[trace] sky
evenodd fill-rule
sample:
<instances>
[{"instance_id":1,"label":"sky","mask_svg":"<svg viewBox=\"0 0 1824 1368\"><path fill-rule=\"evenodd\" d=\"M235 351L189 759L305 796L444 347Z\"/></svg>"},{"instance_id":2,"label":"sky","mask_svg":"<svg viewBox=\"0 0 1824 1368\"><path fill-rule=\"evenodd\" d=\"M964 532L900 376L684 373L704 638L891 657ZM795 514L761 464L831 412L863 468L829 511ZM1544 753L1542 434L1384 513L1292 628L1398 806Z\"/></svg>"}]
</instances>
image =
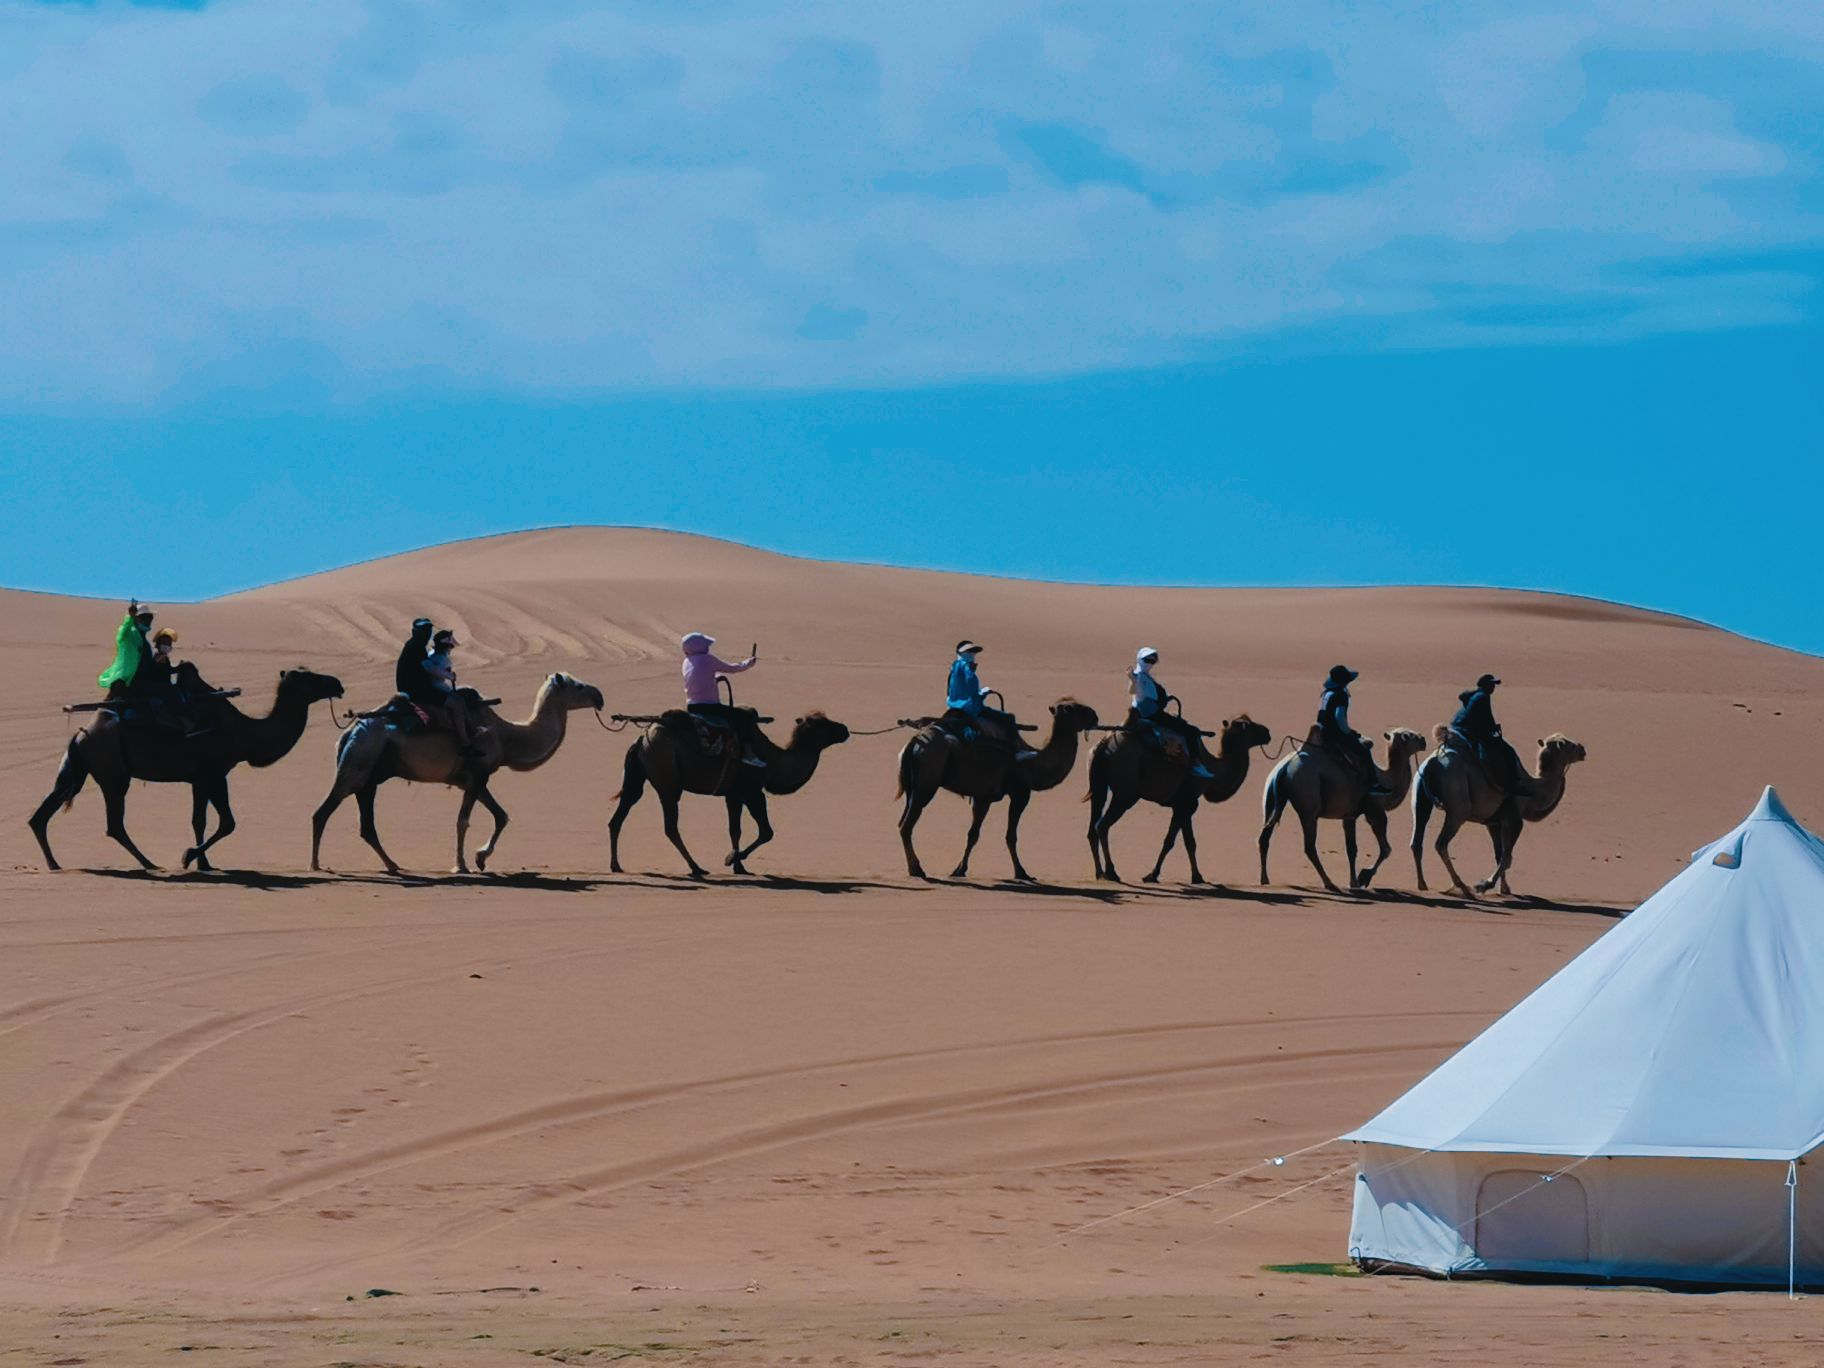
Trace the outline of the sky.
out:
<instances>
[{"instance_id":1,"label":"sky","mask_svg":"<svg viewBox=\"0 0 1824 1368\"><path fill-rule=\"evenodd\" d=\"M114 596L195 598L452 538L558 523L666 525L809 555L1066 579L1181 584L1468 583L1556 589L1666 608L1801 649L1824 651L1815 587L1824 418L1824 6L1807 3L1216 4L756 4L315 0L306 7L228 0L0 3L0 584Z\"/></svg>"}]
</instances>

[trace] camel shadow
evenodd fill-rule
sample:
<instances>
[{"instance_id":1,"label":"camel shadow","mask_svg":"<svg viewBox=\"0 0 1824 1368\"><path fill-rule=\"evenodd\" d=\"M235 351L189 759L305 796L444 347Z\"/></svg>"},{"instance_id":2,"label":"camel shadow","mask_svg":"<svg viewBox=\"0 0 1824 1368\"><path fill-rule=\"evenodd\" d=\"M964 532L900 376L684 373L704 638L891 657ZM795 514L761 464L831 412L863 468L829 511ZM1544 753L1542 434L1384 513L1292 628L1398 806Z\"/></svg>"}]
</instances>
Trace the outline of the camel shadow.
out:
<instances>
[{"instance_id":1,"label":"camel shadow","mask_svg":"<svg viewBox=\"0 0 1824 1368\"><path fill-rule=\"evenodd\" d=\"M935 878L923 881L923 886L996 893L1011 893L1019 895L1077 899L1112 905L1121 903L1125 891L1117 888L1101 888L1070 884L1060 884L1041 881L1023 882L1009 878L990 882L968 879Z\"/></svg>"},{"instance_id":2,"label":"camel shadow","mask_svg":"<svg viewBox=\"0 0 1824 1368\"><path fill-rule=\"evenodd\" d=\"M1619 920L1626 916L1628 909L1597 903L1563 901L1532 895L1515 895L1507 897L1488 895L1472 899L1449 893L1433 894L1401 889L1377 888L1367 891L1367 898L1375 901L1471 912L1484 915L1513 916L1516 911L1549 911Z\"/></svg>"}]
</instances>

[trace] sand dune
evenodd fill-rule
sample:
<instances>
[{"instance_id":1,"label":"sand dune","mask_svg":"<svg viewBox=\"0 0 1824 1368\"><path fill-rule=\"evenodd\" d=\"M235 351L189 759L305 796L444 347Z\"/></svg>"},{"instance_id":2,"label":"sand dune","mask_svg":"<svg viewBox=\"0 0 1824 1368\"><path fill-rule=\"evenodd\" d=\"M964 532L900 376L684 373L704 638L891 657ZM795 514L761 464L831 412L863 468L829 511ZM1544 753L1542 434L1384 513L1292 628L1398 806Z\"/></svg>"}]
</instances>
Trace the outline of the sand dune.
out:
<instances>
[{"instance_id":1,"label":"sand dune","mask_svg":"<svg viewBox=\"0 0 1824 1368\"><path fill-rule=\"evenodd\" d=\"M1816 824L1823 662L1638 609L1536 594L1457 590L1213 591L1064 586L804 561L669 533L570 528L436 548L162 612L207 674L263 708L277 671L302 662L342 677L354 706L383 697L403 624L420 612L457 627L465 677L522 712L543 675L564 669L603 688L611 711L651 711L675 699L677 636L696 627L763 654L739 695L785 720L816 706L861 729L936 707L953 641L984 640L983 676L1031 719L1068 694L1116 718L1134 647L1158 646L1163 677L1205 723L1245 710L1280 733L1303 732L1330 663L1362 669L1354 720L1365 729L1433 725L1482 669L1502 674L1501 713L1516 740L1563 730L1589 748L1560 813L1522 841L1511 903L1418 898L1401 848L1375 900L1324 897L1285 832L1267 890L1253 881L1261 765L1234 801L1200 816L1203 865L1226 890L1187 893L1178 856L1157 889L1090 884L1080 776L1031 804L1021 847L1042 888L1009 888L995 817L968 887L910 883L894 829L892 734L838 747L804 793L775 803L778 838L745 881L687 884L649 801L634 813L614 880L602 831L626 742L582 716L550 766L496 785L512 817L493 878L385 880L344 809L325 847L333 875L307 875L308 815L327 787L335 734L321 709L291 758L233 781L241 829L217 850L229 875L142 879L104 833L93 789L52 825L65 874L43 872L23 819L48 788L69 728L57 705L89 696L120 609L111 603L0 591L0 641L23 680L0 704L0 1053L9 1103L0 1135L0 1338L40 1360L164 1361L184 1343L269 1362L500 1362L640 1354L730 1363L932 1357L988 1363L1481 1359L1492 1338L1527 1363L1586 1362L1597 1344L1700 1362L1782 1361L1798 1352L1785 1302L1334 1278L1262 1267L1339 1261L1346 1227L1348 1149L1301 1153L1375 1111L1676 870L1682 854L1737 820L1769 781ZM454 793L390 784L379 811L394 856L428 876L449 866ZM142 847L167 862L188 842L184 794L136 785L128 819ZM961 802L943 798L919 831L928 864L947 869L967 821ZM1143 808L1116 835L1129 874L1151 863L1164 814ZM686 839L707 863L725 848L721 805L699 798L685 812ZM1221 1183L1060 1241L1072 1228L1219 1177ZM1484 872L1486 843L1469 833L1465 866Z\"/></svg>"}]
</instances>

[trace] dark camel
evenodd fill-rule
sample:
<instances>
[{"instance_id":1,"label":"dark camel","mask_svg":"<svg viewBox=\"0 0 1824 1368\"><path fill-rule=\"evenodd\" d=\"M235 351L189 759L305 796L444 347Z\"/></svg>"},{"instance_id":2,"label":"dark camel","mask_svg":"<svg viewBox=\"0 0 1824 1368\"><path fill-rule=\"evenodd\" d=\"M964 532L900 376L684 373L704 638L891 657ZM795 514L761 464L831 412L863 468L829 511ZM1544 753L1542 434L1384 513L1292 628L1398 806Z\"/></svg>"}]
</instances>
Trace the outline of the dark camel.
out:
<instances>
[{"instance_id":1,"label":"dark camel","mask_svg":"<svg viewBox=\"0 0 1824 1368\"><path fill-rule=\"evenodd\" d=\"M1158 883L1164 861L1181 833L1190 865L1190 883L1204 884L1198 864L1193 818L1200 802L1221 803L1234 795L1248 774L1252 748L1266 745L1271 739L1270 731L1244 714L1220 724L1217 755L1207 759L1212 778L1200 781L1191 775L1189 753L1168 754L1148 737L1124 729L1101 740L1089 761L1089 840L1097 878L1119 883L1109 844L1109 833L1122 816L1142 799L1171 809L1171 818L1157 861L1143 882Z\"/></svg>"},{"instance_id":2,"label":"dark camel","mask_svg":"<svg viewBox=\"0 0 1824 1368\"><path fill-rule=\"evenodd\" d=\"M665 835L686 861L692 878L708 877L684 844L678 822L680 796L686 792L725 798L731 848L723 863L735 873L746 874L745 859L775 836L769 820L767 797L794 794L812 779L824 750L849 740L849 728L816 711L796 720L788 746L779 747L755 726L743 727L743 736L755 755L766 763L764 770L740 762L737 744L725 743L723 756L705 754L693 720L685 713L673 712L648 728L626 753L618 802L609 824L612 873L624 873L618 857L619 834L625 819L650 782L661 805ZM757 829L755 839L743 848L741 842L743 809L753 816Z\"/></svg>"},{"instance_id":3,"label":"dark camel","mask_svg":"<svg viewBox=\"0 0 1824 1368\"><path fill-rule=\"evenodd\" d=\"M276 763L292 750L305 728L312 702L342 697L342 686L336 678L298 669L280 672L274 704L264 718L245 715L227 699L204 699L192 712L199 730L192 735L142 722L123 723L109 712L71 738L52 791L28 820L51 870L60 868L48 841L48 824L59 807L68 808L92 773L104 797L107 834L122 845L145 870L158 868L136 846L123 824L126 795L132 780L191 785L194 844L183 853L183 865L212 870L207 851L235 830L236 822L229 801L228 774L242 762L261 769ZM207 811L213 805L218 818L216 831L205 840ZM191 670L185 682L198 692L209 689Z\"/></svg>"},{"instance_id":4,"label":"dark camel","mask_svg":"<svg viewBox=\"0 0 1824 1368\"><path fill-rule=\"evenodd\" d=\"M1017 844L1019 822L1033 792L1051 789L1063 782L1074 766L1080 734L1099 723L1094 709L1068 697L1051 706L1052 729L1044 745L1033 757L1018 761L1008 748L981 740L962 741L936 725L926 726L905 745L898 760L898 795L906 799L899 823L910 878L927 878L913 846L913 832L922 813L941 788L969 799L974 810L965 850L951 878L966 878L969 860L990 807L1005 796L1009 803L1006 841L1016 881L1034 881L1019 859Z\"/></svg>"},{"instance_id":5,"label":"dark camel","mask_svg":"<svg viewBox=\"0 0 1824 1368\"><path fill-rule=\"evenodd\" d=\"M1424 832L1434 806L1442 811L1441 823L1435 847L1456 892L1468 898L1496 887L1505 895L1511 894L1506 877L1517 841L1525 824L1543 820L1554 812L1564 796L1568 766L1586 759L1584 746L1559 733L1539 741L1538 774L1532 777L1532 794L1517 800L1493 783L1481 762L1461 749L1444 747L1449 728L1440 725L1433 734L1439 748L1420 765L1413 793L1413 833L1411 846L1419 890L1427 890L1422 858ZM1449 845L1461 826L1470 822L1482 824L1491 836L1496 862L1493 873L1470 890L1449 859Z\"/></svg>"},{"instance_id":6,"label":"dark camel","mask_svg":"<svg viewBox=\"0 0 1824 1368\"><path fill-rule=\"evenodd\" d=\"M1303 829L1305 854L1328 891L1339 892L1318 856L1316 836L1319 819L1342 820L1352 890L1365 891L1392 850L1386 836L1387 812L1403 800L1412 778L1415 757L1425 750L1426 740L1414 730L1398 729L1383 733L1389 747L1387 769L1374 768L1375 779L1386 792L1383 796L1367 798L1368 775L1315 743L1315 727L1312 741L1280 763L1269 776L1263 797L1264 822L1259 838L1262 885L1268 883L1268 852L1272 835L1288 803L1297 812ZM1380 846L1374 865L1357 873L1356 818L1365 817Z\"/></svg>"},{"instance_id":7,"label":"dark camel","mask_svg":"<svg viewBox=\"0 0 1824 1368\"><path fill-rule=\"evenodd\" d=\"M605 703L600 689L560 672L545 679L536 696L532 715L522 723L505 720L481 703L475 745L480 757L464 761L452 732L441 730L398 733L377 717L363 718L348 729L338 741L335 775L331 790L313 815L311 869L318 870L321 839L330 816L351 793L357 798L361 836L378 855L390 874L401 870L381 844L375 823L375 798L378 785L394 777L458 787L464 790L456 825L456 873L467 873L466 836L473 807L479 801L495 819L493 833L476 856L477 870L484 871L510 818L488 789L491 778L502 768L524 772L542 766L560 747L566 735L568 713L585 707L599 711Z\"/></svg>"}]
</instances>

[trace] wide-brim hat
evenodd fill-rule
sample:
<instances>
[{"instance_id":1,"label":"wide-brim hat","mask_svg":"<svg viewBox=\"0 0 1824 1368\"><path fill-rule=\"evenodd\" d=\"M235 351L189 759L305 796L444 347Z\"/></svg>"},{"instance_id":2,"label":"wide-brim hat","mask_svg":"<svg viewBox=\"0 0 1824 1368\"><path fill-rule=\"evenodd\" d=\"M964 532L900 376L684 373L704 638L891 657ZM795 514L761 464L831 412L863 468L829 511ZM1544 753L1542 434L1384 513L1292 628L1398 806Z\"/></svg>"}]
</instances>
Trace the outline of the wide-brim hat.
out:
<instances>
[{"instance_id":1,"label":"wide-brim hat","mask_svg":"<svg viewBox=\"0 0 1824 1368\"><path fill-rule=\"evenodd\" d=\"M956 653L960 655L980 653L984 648L980 645L965 638L956 645Z\"/></svg>"},{"instance_id":2,"label":"wide-brim hat","mask_svg":"<svg viewBox=\"0 0 1824 1368\"><path fill-rule=\"evenodd\" d=\"M165 626L154 633L153 638L154 643L163 640L175 644L179 639L179 633L174 629Z\"/></svg>"},{"instance_id":3,"label":"wide-brim hat","mask_svg":"<svg viewBox=\"0 0 1824 1368\"><path fill-rule=\"evenodd\" d=\"M1331 668L1328 677L1328 682L1351 683L1359 677L1359 672L1351 670L1347 667L1339 664Z\"/></svg>"}]
</instances>

